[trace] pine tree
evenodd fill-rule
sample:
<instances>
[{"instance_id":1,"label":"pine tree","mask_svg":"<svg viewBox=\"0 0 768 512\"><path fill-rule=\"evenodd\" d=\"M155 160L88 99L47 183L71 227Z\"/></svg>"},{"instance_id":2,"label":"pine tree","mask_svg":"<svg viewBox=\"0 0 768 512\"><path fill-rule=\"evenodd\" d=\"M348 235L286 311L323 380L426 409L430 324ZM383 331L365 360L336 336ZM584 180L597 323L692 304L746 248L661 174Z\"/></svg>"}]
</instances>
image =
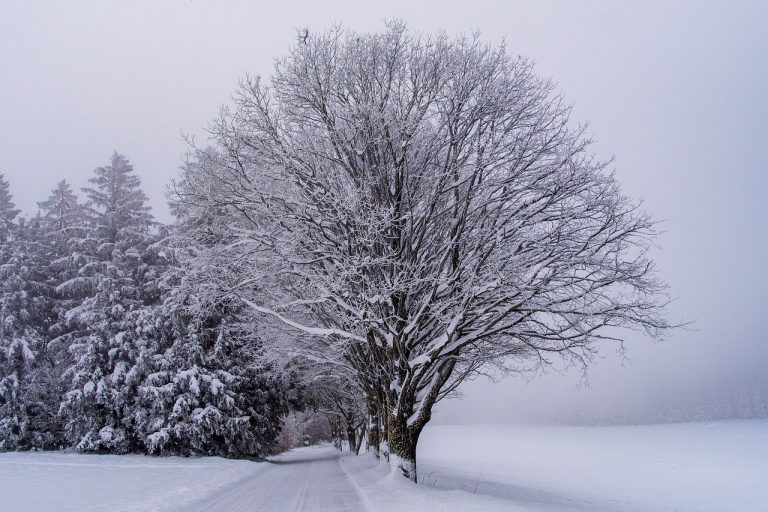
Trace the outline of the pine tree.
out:
<instances>
[{"instance_id":1,"label":"pine tree","mask_svg":"<svg viewBox=\"0 0 768 512\"><path fill-rule=\"evenodd\" d=\"M21 280L18 274L19 269L17 249L15 245L18 226L14 221L20 211L15 208L9 189L8 183L0 174L0 280L2 280L2 293L0 305L0 446L5 449L13 449L17 447L24 433L25 425L20 389L22 376L35 358L23 331L24 298Z\"/></svg>"},{"instance_id":2,"label":"pine tree","mask_svg":"<svg viewBox=\"0 0 768 512\"><path fill-rule=\"evenodd\" d=\"M78 275L58 286L59 293L75 295L90 289L91 295L65 313L66 324L75 331L70 347L74 363L63 373L69 389L62 404L62 414L66 422L66 436L80 451L104 450L123 452L136 450L141 443L130 424L139 377L130 371L136 364L145 335L141 327L144 308L159 300L158 287L150 283L160 275L154 268L162 256L151 248L156 236L155 224L146 203L147 197L141 190L140 178L133 173L133 168L125 157L114 153L108 166L97 168L91 182L94 187L83 189L86 194L90 228L87 261L79 270Z\"/></svg>"},{"instance_id":3,"label":"pine tree","mask_svg":"<svg viewBox=\"0 0 768 512\"><path fill-rule=\"evenodd\" d=\"M77 245L85 235L84 210L66 182L61 181L47 200L38 204L40 208L39 214L26 222L19 223L15 237L16 267L11 272L15 279L22 278L26 302L27 330L35 335L31 337L34 360L27 364L18 388L24 404L25 424L25 436L17 443L16 448L26 449L30 448L49 449L65 445L58 413L63 389L61 375L68 360L67 330L60 320L72 302L72 298L64 298L55 292L58 285L77 275L77 268L83 264L77 250Z\"/></svg>"},{"instance_id":4,"label":"pine tree","mask_svg":"<svg viewBox=\"0 0 768 512\"><path fill-rule=\"evenodd\" d=\"M268 453L276 441L288 405L284 386L263 361L263 343L251 314L233 299L220 300L208 291L220 285L221 269L233 263L226 250L219 252L228 239L228 228L209 212L171 202L171 209L177 217L174 236L170 240L176 265L168 269L164 285L167 292L161 308L155 310L162 327L143 360L150 368L140 389L141 405L137 410L144 414L146 447L149 452L163 454L204 454L231 457L246 455L262 456Z\"/></svg>"},{"instance_id":5,"label":"pine tree","mask_svg":"<svg viewBox=\"0 0 768 512\"><path fill-rule=\"evenodd\" d=\"M56 319L49 330L54 340L53 346L66 348L71 337L65 317L66 312L92 294L92 278L81 274L81 269L87 264L95 261L95 240L89 238L89 229L86 208L78 202L78 198L66 181L61 180L46 201L38 203L40 209L41 243L45 247L47 270L47 282L54 291L54 295L51 307L52 313Z\"/></svg>"},{"instance_id":6,"label":"pine tree","mask_svg":"<svg viewBox=\"0 0 768 512\"><path fill-rule=\"evenodd\" d=\"M12 240L13 235L16 231L17 227L15 220L20 212L15 206L13 202L8 183L5 179L4 175L0 174L0 243L6 244ZM2 250L6 250L5 245Z\"/></svg>"},{"instance_id":7,"label":"pine tree","mask_svg":"<svg viewBox=\"0 0 768 512\"><path fill-rule=\"evenodd\" d=\"M259 343L255 338L252 324L238 322L236 314L225 303L208 309L206 315L189 316L188 302L191 298L181 288L175 290L165 303L164 343L157 346L155 355L147 359L153 367L141 388L142 406L140 410L146 413L146 447L149 452L163 454L202 454L234 457L246 455L261 456L269 453L280 431L281 417L287 412L285 399L278 382L258 362Z\"/></svg>"},{"instance_id":8,"label":"pine tree","mask_svg":"<svg viewBox=\"0 0 768 512\"><path fill-rule=\"evenodd\" d=\"M14 222L19 213L12 201L7 182L0 175L0 284L0 386L0 449L20 449L36 447L51 447L55 442L52 432L56 428L51 424L56 415L51 413L57 401L55 396L51 395L51 382L56 382L43 362L45 358L45 341L44 332L49 319L48 313L47 291L40 265L41 253L37 244L38 222Z\"/></svg>"},{"instance_id":9,"label":"pine tree","mask_svg":"<svg viewBox=\"0 0 768 512\"><path fill-rule=\"evenodd\" d=\"M65 180L59 183L46 200L39 203L39 214L28 221L17 221L18 214L5 181L0 178L0 266L2 281L0 321L0 449L56 448L67 445L84 451L147 452L162 454L211 454L231 457L268 454L278 434L288 403L283 383L262 361L263 344L252 319L235 300L215 300L205 291L217 282L218 271L230 256L219 252L230 236L228 227L206 211L174 208L179 220L172 236L153 221L138 179L125 156L114 154L109 165L97 169L86 192L87 203L83 206Z\"/></svg>"},{"instance_id":10,"label":"pine tree","mask_svg":"<svg viewBox=\"0 0 768 512\"><path fill-rule=\"evenodd\" d=\"M81 244L88 236L87 211L84 206L79 203L76 195L66 181L62 179L46 200L39 203L43 242L48 250L49 260L52 267L49 275L57 285L76 276L78 270L84 262L77 260L84 250Z\"/></svg>"},{"instance_id":11,"label":"pine tree","mask_svg":"<svg viewBox=\"0 0 768 512\"><path fill-rule=\"evenodd\" d=\"M139 247L146 242L150 233L149 229L155 222L146 203L148 199L142 190L140 177L133 173L133 167L126 157L115 152L112 156L110 165L97 168L94 176L89 181L95 187L83 188L87 196L94 229L94 235L102 244L99 251L105 254L111 249L116 248L124 252L129 249Z\"/></svg>"}]
</instances>

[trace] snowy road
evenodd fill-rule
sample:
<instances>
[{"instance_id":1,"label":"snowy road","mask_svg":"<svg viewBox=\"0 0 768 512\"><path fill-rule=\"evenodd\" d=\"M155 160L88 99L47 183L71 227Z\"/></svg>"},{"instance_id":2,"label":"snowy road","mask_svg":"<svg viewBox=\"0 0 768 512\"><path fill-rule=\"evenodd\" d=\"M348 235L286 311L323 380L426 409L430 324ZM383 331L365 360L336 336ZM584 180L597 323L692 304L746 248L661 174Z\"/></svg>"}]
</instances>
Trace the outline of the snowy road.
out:
<instances>
[{"instance_id":1,"label":"snowy road","mask_svg":"<svg viewBox=\"0 0 768 512\"><path fill-rule=\"evenodd\" d=\"M365 510L358 494L339 464L339 452L330 446L321 448L305 448L293 450L285 455L273 458L268 468L254 475L246 477L211 497L187 508L193 512L261 512L282 511L286 512L311 511L357 512Z\"/></svg>"}]
</instances>

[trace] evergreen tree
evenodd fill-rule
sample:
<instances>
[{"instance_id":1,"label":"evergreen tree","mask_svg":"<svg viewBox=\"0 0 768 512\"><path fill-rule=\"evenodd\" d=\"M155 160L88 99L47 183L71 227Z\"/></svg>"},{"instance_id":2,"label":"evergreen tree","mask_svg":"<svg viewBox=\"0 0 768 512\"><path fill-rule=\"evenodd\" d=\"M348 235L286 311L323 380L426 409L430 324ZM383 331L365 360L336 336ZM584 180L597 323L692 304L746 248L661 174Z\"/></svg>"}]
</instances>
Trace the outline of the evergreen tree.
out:
<instances>
[{"instance_id":1,"label":"evergreen tree","mask_svg":"<svg viewBox=\"0 0 768 512\"><path fill-rule=\"evenodd\" d=\"M92 294L93 279L81 273L81 269L88 263L95 261L95 240L89 237L89 228L86 208L78 202L78 198L66 181L61 180L46 201L38 203L40 209L41 243L45 247L47 270L47 282L54 291L54 295L51 307L55 320L49 330L54 341L51 345L67 347L71 337L64 314Z\"/></svg>"},{"instance_id":2,"label":"evergreen tree","mask_svg":"<svg viewBox=\"0 0 768 512\"><path fill-rule=\"evenodd\" d=\"M75 277L83 262L78 260L79 255L84 252L84 248L81 244L88 234L87 211L84 206L79 203L76 195L66 181L62 180L57 185L46 200L39 203L43 242L47 247L49 261L52 267L49 273L56 285Z\"/></svg>"},{"instance_id":3,"label":"evergreen tree","mask_svg":"<svg viewBox=\"0 0 768 512\"><path fill-rule=\"evenodd\" d=\"M15 220L20 211L16 208L11 195L8 182L5 180L4 175L0 174L0 243L6 244L8 242L12 241L12 238L17 229L17 225ZM3 250L6 250L8 246L3 246Z\"/></svg>"},{"instance_id":4,"label":"evergreen tree","mask_svg":"<svg viewBox=\"0 0 768 512\"><path fill-rule=\"evenodd\" d=\"M35 358L23 327L26 313L23 286L20 278L17 249L15 245L19 226L14 222L19 212L14 206L8 183L0 174L0 279L2 283L2 293L0 305L0 442L3 449L15 449L24 435L25 421L21 396L21 379Z\"/></svg>"},{"instance_id":5,"label":"evergreen tree","mask_svg":"<svg viewBox=\"0 0 768 512\"><path fill-rule=\"evenodd\" d=\"M54 445L56 395L51 393L55 379L45 363L45 341L44 332L49 319L47 293L40 261L42 255L37 244L39 222L14 222L19 213L12 201L7 182L0 175L0 284L0 417L0 449L20 449L36 447L46 448Z\"/></svg>"},{"instance_id":6,"label":"evergreen tree","mask_svg":"<svg viewBox=\"0 0 768 512\"><path fill-rule=\"evenodd\" d=\"M277 438L287 407L285 387L264 361L262 338L250 312L233 299L220 299L219 293L210 293L211 289L226 286L221 270L237 261L227 251L228 227L216 216L207 211L172 202L170 207L177 218L174 235L171 239L176 266L168 269L164 285L167 292L163 305L155 311L161 318L162 329L144 360L151 367L140 389L141 412L146 415L145 433L148 452L165 454L205 454L232 457L247 455L261 456L269 453Z\"/></svg>"},{"instance_id":7,"label":"evergreen tree","mask_svg":"<svg viewBox=\"0 0 768 512\"><path fill-rule=\"evenodd\" d=\"M254 338L252 325L238 322L234 314L225 303L210 309L207 315L190 316L187 302L191 298L177 289L165 303L164 341L166 347L147 360L153 367L141 388L141 411L146 414L146 447L149 452L164 454L202 454L234 457L246 455L261 456L269 453L280 430L281 418L287 411L280 386L258 362L258 343Z\"/></svg>"},{"instance_id":8,"label":"evergreen tree","mask_svg":"<svg viewBox=\"0 0 768 512\"><path fill-rule=\"evenodd\" d=\"M133 168L125 157L114 153L108 166L98 168L90 181L94 186L85 189L90 225L87 261L79 270L77 276L57 287L61 293L76 296L89 288L92 294L65 313L66 324L77 333L73 338L70 346L73 362L63 375L69 386L61 408L66 424L66 437L81 450L106 450L121 452L136 450L142 441L136 438L129 424L139 377L130 372L138 358L144 333L141 328L142 309L159 300L158 287L150 283L161 274L154 268L162 256L151 248L156 236L155 224L146 204L147 197L141 190L140 178L133 173Z\"/></svg>"},{"instance_id":9,"label":"evergreen tree","mask_svg":"<svg viewBox=\"0 0 768 512\"><path fill-rule=\"evenodd\" d=\"M162 454L208 454L232 457L270 453L289 402L283 380L263 362L263 344L251 314L233 299L220 300L220 293L209 293L211 287L223 286L221 269L233 263L227 242L232 239L229 227L210 212L172 204L178 219L173 236L152 220L139 179L126 158L114 153L108 166L97 168L83 206L66 181L59 182L46 200L39 203L39 214L28 221L20 221L6 182L0 178L0 271L2 279L0 321L0 449L55 448L68 445L84 451L147 452Z\"/></svg>"}]
</instances>

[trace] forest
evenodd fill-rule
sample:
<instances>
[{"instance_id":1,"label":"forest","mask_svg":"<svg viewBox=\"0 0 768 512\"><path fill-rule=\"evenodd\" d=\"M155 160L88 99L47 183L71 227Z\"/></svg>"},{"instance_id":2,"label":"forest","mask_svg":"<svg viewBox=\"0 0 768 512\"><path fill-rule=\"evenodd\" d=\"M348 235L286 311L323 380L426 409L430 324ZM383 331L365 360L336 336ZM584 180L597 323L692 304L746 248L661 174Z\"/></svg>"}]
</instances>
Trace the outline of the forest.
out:
<instances>
[{"instance_id":1,"label":"forest","mask_svg":"<svg viewBox=\"0 0 768 512\"><path fill-rule=\"evenodd\" d=\"M2 298L0 332L0 445L5 450L74 447L80 451L135 452L170 454L262 455L270 450L289 402L286 383L259 363L257 334L243 324L236 306L225 302L201 305L197 297L202 283L196 273L195 241L204 243L199 220L179 214L177 225L164 227L153 219L138 177L126 157L114 153L106 166L97 168L81 202L66 180L57 184L34 217L20 219L6 181L0 181L0 210L2 214Z\"/></svg>"}]
</instances>

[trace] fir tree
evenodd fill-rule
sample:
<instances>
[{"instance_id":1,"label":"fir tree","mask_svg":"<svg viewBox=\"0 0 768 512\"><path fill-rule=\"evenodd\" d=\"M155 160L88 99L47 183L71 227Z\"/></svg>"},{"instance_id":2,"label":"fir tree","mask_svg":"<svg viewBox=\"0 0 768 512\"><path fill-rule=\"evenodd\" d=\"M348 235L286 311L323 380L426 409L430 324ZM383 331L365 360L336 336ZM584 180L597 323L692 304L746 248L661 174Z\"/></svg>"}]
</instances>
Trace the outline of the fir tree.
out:
<instances>
[{"instance_id":1,"label":"fir tree","mask_svg":"<svg viewBox=\"0 0 768 512\"><path fill-rule=\"evenodd\" d=\"M228 227L208 211L191 208L184 204L171 202L171 208L177 218L174 235L170 240L176 266L168 268L164 285L167 292L162 307L154 310L161 318L162 328L146 357L141 358L151 367L140 389L141 412L146 415L145 433L148 452L164 454L204 454L234 457L246 455L261 456L270 452L278 436L288 403L282 382L263 360L264 342L249 311L233 299L218 300L209 290L224 285L219 271L234 262L227 251Z\"/></svg>"},{"instance_id":2,"label":"fir tree","mask_svg":"<svg viewBox=\"0 0 768 512\"><path fill-rule=\"evenodd\" d=\"M284 396L277 380L271 378L265 367L259 364L258 352L260 344L254 335L252 324L238 322L235 312L225 304L209 307L206 315L190 316L188 303L191 298L177 288L164 305L167 317L164 323L166 348L147 360L153 367L141 388L142 410L147 413L146 445L149 452L164 454L203 454L233 457L246 455L261 456L269 453L280 430L281 418L287 411Z\"/></svg>"},{"instance_id":3,"label":"fir tree","mask_svg":"<svg viewBox=\"0 0 768 512\"><path fill-rule=\"evenodd\" d=\"M59 292L74 295L89 287L93 294L65 313L66 324L78 332L69 347L74 361L64 374L69 389L62 404L62 413L66 421L66 436L80 450L106 450L122 452L135 450L141 441L135 438L130 420L138 377L130 372L138 358L143 334L137 326L142 316L142 309L159 299L156 288L147 282L159 277L152 268L158 255L149 249L155 237L154 222L146 204L147 198L140 188L140 180L125 156L114 153L108 166L98 168L90 182L95 186L85 189L90 223L89 261L80 269L77 276L59 286Z\"/></svg>"},{"instance_id":4,"label":"fir tree","mask_svg":"<svg viewBox=\"0 0 768 512\"><path fill-rule=\"evenodd\" d=\"M7 182L0 175L0 219L2 223L0 245L0 344L0 447L4 449L19 449L37 447L50 447L54 444L56 395L52 383L56 381L45 363L45 344L44 331L49 322L47 294L44 273L40 265L41 252L37 242L39 224L35 222L14 222L19 213L12 201Z\"/></svg>"}]
</instances>

